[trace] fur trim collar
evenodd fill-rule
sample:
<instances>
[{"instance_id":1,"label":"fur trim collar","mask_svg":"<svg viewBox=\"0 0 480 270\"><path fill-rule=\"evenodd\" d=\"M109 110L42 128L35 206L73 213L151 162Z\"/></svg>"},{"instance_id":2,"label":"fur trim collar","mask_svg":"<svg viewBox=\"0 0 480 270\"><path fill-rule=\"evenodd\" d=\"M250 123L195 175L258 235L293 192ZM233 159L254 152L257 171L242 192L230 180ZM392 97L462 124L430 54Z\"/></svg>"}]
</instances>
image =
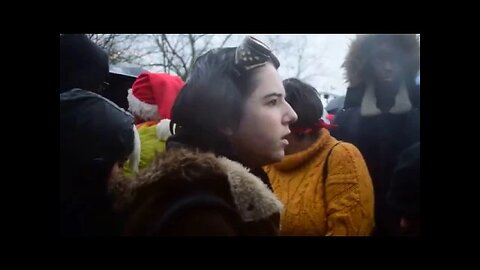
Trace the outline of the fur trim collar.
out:
<instances>
[{"instance_id":1,"label":"fur trim collar","mask_svg":"<svg viewBox=\"0 0 480 270\"><path fill-rule=\"evenodd\" d=\"M197 181L217 181L220 179L228 179L228 184L233 201L243 221L248 222L269 218L272 214L281 212L283 205L271 190L256 176L249 172L249 170L240 164L224 157L216 157L211 153L205 153L183 148L169 150L160 154L152 161L151 165L132 178L127 176L122 176L112 179L109 186L110 190L117 198L114 207L120 211L126 207L134 200L137 190L142 187L158 181L164 182L157 186L165 187L169 187ZM226 177L217 177L222 174ZM185 189L191 185L188 183Z\"/></svg>"},{"instance_id":2,"label":"fur trim collar","mask_svg":"<svg viewBox=\"0 0 480 270\"><path fill-rule=\"evenodd\" d=\"M369 83L366 88L365 93L362 99L361 106L361 116L373 116L381 114L380 110L377 106L377 99L375 95L375 91L373 83ZM412 105L409 97L407 88L404 82L401 85L399 90L395 97L395 103L389 111L390 113L395 114L401 114L410 111L412 107Z\"/></svg>"},{"instance_id":3,"label":"fur trim collar","mask_svg":"<svg viewBox=\"0 0 480 270\"><path fill-rule=\"evenodd\" d=\"M256 176L250 173L247 168L246 168L239 163L223 157L217 158L217 159L220 166L227 175L231 190L236 206L240 213L242 220L248 222L266 218L281 211L283 207L282 203L278 199L262 181Z\"/></svg>"}]
</instances>

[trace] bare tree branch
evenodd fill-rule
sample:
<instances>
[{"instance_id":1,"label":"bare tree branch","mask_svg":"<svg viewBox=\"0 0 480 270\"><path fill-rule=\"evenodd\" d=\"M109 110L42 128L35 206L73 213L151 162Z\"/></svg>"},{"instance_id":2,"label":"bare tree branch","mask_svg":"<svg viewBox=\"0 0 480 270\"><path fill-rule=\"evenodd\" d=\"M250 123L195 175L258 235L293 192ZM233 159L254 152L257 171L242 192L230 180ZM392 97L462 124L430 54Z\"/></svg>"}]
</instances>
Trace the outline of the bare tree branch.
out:
<instances>
[{"instance_id":1,"label":"bare tree branch","mask_svg":"<svg viewBox=\"0 0 480 270\"><path fill-rule=\"evenodd\" d=\"M185 70L187 69L185 61L183 59L172 46L169 41L165 34L162 34L162 41L166 43L170 51L169 51L172 55L172 64L173 62L173 56L174 56L181 62L182 66ZM172 65L172 68L174 68L177 74L181 76L183 73L177 65Z\"/></svg>"},{"instance_id":2,"label":"bare tree branch","mask_svg":"<svg viewBox=\"0 0 480 270\"><path fill-rule=\"evenodd\" d=\"M111 64L122 63L129 63L167 73L173 72L186 79L196 59L202 54L214 47L224 47L234 35L230 34L219 36L203 34L181 34L177 35L163 34L140 35L136 34L86 34L90 39L107 51ZM324 48L307 49L308 39L304 36L265 35L258 38L267 42L282 63L282 71L288 73L283 75L293 76L304 79L318 78L325 75L325 71L321 68Z\"/></svg>"},{"instance_id":3,"label":"bare tree branch","mask_svg":"<svg viewBox=\"0 0 480 270\"><path fill-rule=\"evenodd\" d=\"M221 44L220 47L224 47L226 42L229 40L232 35L233 34L228 34L230 35L227 35Z\"/></svg>"}]
</instances>

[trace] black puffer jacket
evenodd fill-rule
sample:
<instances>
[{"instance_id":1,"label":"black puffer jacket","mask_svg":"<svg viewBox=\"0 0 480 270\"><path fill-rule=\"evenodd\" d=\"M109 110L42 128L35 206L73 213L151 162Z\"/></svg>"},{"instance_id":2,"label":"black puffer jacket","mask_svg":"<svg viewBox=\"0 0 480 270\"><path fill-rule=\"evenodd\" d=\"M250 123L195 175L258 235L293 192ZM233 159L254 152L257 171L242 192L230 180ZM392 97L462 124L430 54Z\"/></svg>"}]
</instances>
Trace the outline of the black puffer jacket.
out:
<instances>
[{"instance_id":1,"label":"black puffer jacket","mask_svg":"<svg viewBox=\"0 0 480 270\"><path fill-rule=\"evenodd\" d=\"M126 159L134 148L134 133L133 128L134 120L131 115L108 100L94 93L79 89L73 89L60 94L60 167L61 207L61 234L68 236L95 235L113 235L118 224L111 210L111 202L107 195L107 182L114 163Z\"/></svg>"},{"instance_id":2,"label":"black puffer jacket","mask_svg":"<svg viewBox=\"0 0 480 270\"><path fill-rule=\"evenodd\" d=\"M397 163L400 153L408 147L415 143L420 141L420 111L417 105L412 104L413 108L409 112L402 114L392 114L388 113L367 117L362 117L359 106L354 103L358 103L349 99L349 93L362 94L362 89L349 90L344 108L337 113L334 124L338 126L332 130L332 135L337 139L351 143L358 147L362 154L367 164L373 182L375 195L375 205L376 235L393 235L397 233L399 221L399 217L386 205L386 195L390 187L390 183L393 173L394 168Z\"/></svg>"},{"instance_id":3,"label":"black puffer jacket","mask_svg":"<svg viewBox=\"0 0 480 270\"><path fill-rule=\"evenodd\" d=\"M395 235L399 231L400 217L387 205L386 198L394 168L397 163L400 153L413 144L420 141L420 91L419 86L415 85L415 77L419 68L419 45L415 35L362 35L353 41L344 63L350 85L347 92L343 109L336 114L334 123L337 127L331 131L332 136L340 140L352 143L360 150L365 159L374 185L375 197L375 235ZM396 49L403 50L407 57L404 61L404 77L391 107L385 106L388 101L376 97L374 81L367 76L367 70L371 47L384 42L391 43Z\"/></svg>"},{"instance_id":4,"label":"black puffer jacket","mask_svg":"<svg viewBox=\"0 0 480 270\"><path fill-rule=\"evenodd\" d=\"M406 149L400 156L399 161L395 169L390 190L387 197L387 201L391 207L404 217L418 219L420 215L420 142Z\"/></svg>"}]
</instances>

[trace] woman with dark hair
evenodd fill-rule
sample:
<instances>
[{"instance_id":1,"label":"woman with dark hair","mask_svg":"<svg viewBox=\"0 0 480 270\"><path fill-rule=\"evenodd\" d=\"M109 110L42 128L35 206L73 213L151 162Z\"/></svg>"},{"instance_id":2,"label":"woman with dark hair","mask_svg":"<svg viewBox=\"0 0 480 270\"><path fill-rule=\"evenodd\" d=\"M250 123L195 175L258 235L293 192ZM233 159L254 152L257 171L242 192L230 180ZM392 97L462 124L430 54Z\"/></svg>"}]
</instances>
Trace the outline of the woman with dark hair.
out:
<instances>
[{"instance_id":1,"label":"woman with dark hair","mask_svg":"<svg viewBox=\"0 0 480 270\"><path fill-rule=\"evenodd\" d=\"M285 149L286 156L281 162L267 166L265 169L272 182L274 191L285 206L281 220L281 235L338 236L368 236L372 230L374 221L373 210L374 203L372 183L364 160L360 152L354 145L337 141L328 131L329 125L325 124L321 118L323 113L323 105L315 88L295 78L282 81L287 95L286 99L298 115L298 121L290 126L292 133L286 137L290 144Z\"/></svg>"},{"instance_id":2,"label":"woman with dark hair","mask_svg":"<svg viewBox=\"0 0 480 270\"><path fill-rule=\"evenodd\" d=\"M261 167L267 164L280 161L284 156L284 149L288 142L285 138L290 132L289 125L296 120L297 116L285 99L285 91L278 73L279 62L266 45L252 37L247 37L239 47L213 49L198 58L185 85L179 93L172 109L172 127L176 124L174 135L167 140L167 151L156 158L150 167L143 171L133 180L119 180L114 188L121 188L123 197L118 206L128 211L129 217L125 230L127 235L273 235L278 233L279 216L282 205L271 191L268 178Z\"/></svg>"}]
</instances>

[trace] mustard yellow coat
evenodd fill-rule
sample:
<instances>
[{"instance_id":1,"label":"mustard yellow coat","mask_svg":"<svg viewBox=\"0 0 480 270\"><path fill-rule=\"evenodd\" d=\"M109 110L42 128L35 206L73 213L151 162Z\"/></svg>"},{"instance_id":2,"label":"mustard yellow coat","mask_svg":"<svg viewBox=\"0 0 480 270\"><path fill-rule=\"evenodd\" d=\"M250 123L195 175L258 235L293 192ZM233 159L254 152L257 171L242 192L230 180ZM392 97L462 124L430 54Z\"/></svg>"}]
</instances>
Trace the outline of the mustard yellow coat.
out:
<instances>
[{"instance_id":1,"label":"mustard yellow coat","mask_svg":"<svg viewBox=\"0 0 480 270\"><path fill-rule=\"evenodd\" d=\"M280 162L264 168L270 179L274 191L284 206L281 218L281 235L337 236L364 236L371 234L374 224L374 199L372 182L365 162L359 150L352 144L343 142L334 147L328 162L329 169L325 188L322 174L327 154L337 140L331 136L328 130L323 129L317 141L306 150L287 156ZM324 194L326 190L326 201L324 201Z\"/></svg>"}]
</instances>

